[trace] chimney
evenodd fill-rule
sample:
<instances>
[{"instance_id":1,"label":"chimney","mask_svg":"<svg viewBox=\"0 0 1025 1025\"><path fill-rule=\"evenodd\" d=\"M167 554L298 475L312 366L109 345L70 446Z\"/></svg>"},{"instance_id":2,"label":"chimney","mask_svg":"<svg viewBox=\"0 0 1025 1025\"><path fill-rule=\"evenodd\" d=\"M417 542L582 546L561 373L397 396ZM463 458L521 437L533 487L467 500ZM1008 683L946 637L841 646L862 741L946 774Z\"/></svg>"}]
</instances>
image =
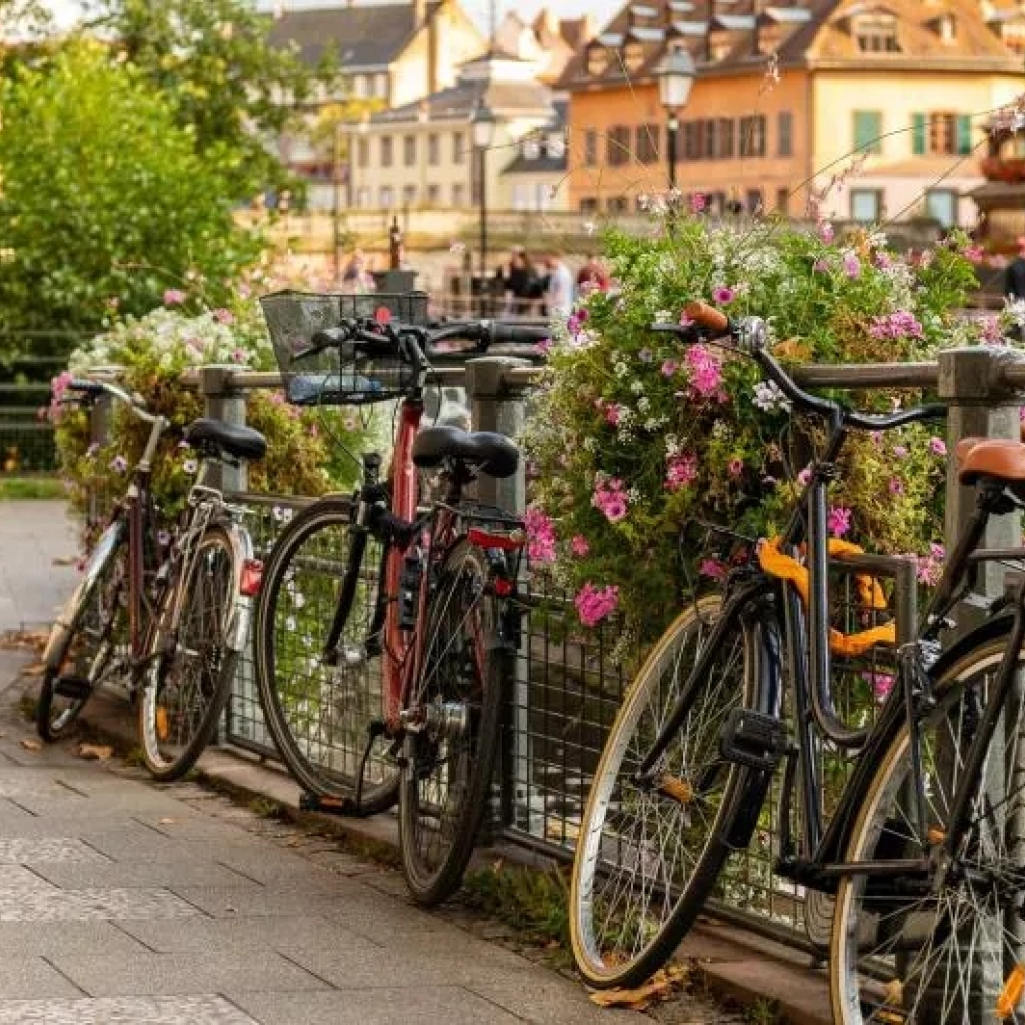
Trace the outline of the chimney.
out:
<instances>
[{"instance_id":1,"label":"chimney","mask_svg":"<svg viewBox=\"0 0 1025 1025\"><path fill-rule=\"evenodd\" d=\"M429 19L428 28L427 92L429 96L439 91L441 84L439 80L440 58L440 51L439 26L444 15L444 10L436 10L433 17ZM417 25L422 25L426 17L426 0L414 0L414 7L417 19Z\"/></svg>"},{"instance_id":2,"label":"chimney","mask_svg":"<svg viewBox=\"0 0 1025 1025\"><path fill-rule=\"evenodd\" d=\"M425 23L427 12L427 7L426 0L412 0L414 17L414 24L417 28Z\"/></svg>"}]
</instances>

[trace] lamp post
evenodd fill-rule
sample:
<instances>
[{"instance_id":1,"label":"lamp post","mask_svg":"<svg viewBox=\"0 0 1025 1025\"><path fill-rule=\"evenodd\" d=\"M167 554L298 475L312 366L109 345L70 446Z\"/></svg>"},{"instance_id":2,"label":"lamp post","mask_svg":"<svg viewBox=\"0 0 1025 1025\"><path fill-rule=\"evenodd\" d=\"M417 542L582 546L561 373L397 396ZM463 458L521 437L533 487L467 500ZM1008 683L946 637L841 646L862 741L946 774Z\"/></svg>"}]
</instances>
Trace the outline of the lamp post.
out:
<instances>
[{"instance_id":1,"label":"lamp post","mask_svg":"<svg viewBox=\"0 0 1025 1025\"><path fill-rule=\"evenodd\" d=\"M479 195L480 267L479 316L484 317L486 313L487 235L486 154L493 141L496 125L496 119L494 114L481 98L475 105L471 113L471 131L473 147L477 155L477 163L479 179Z\"/></svg>"},{"instance_id":2,"label":"lamp post","mask_svg":"<svg viewBox=\"0 0 1025 1025\"><path fill-rule=\"evenodd\" d=\"M342 162L342 140L343 126L341 122L336 120L333 131L333 167L332 171L333 183L332 214L332 257L333 279L335 286L339 283L341 274L340 263L341 220ZM351 207L351 136L350 138L350 179L349 183L350 201Z\"/></svg>"},{"instance_id":3,"label":"lamp post","mask_svg":"<svg viewBox=\"0 0 1025 1025\"><path fill-rule=\"evenodd\" d=\"M679 127L678 111L686 106L696 75L696 69L690 54L684 50L674 50L666 53L653 71L658 84L660 101L667 115L667 145L666 149L668 169L670 225L677 184L676 164L677 160L677 142Z\"/></svg>"}]
</instances>

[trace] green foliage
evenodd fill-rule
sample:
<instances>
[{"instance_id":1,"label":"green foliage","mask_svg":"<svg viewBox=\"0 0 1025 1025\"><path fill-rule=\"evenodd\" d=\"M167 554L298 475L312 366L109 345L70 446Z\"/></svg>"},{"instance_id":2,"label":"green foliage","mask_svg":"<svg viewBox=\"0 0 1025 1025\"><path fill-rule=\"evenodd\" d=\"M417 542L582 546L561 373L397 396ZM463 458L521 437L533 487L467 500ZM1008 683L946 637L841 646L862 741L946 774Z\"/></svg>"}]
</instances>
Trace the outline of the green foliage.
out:
<instances>
[{"instance_id":1,"label":"green foliage","mask_svg":"<svg viewBox=\"0 0 1025 1025\"><path fill-rule=\"evenodd\" d=\"M173 105L178 125L193 130L199 153L224 147L243 156L229 171L236 199L248 199L269 185L281 188L288 178L273 150L279 132L295 118L317 83L331 78L335 62L328 57L316 71L305 67L294 48L273 48L268 44L272 16L257 12L254 4L235 0L94 0L90 11L89 26L115 38L114 53L138 69Z\"/></svg>"},{"instance_id":2,"label":"green foliage","mask_svg":"<svg viewBox=\"0 0 1025 1025\"><path fill-rule=\"evenodd\" d=\"M255 302L241 301L234 311L223 309L195 314L164 307L139 318L127 318L71 355L70 370L54 381L55 399L59 399L69 377L82 376L99 367L117 365L120 386L143 397L149 410L166 416L173 426L163 439L154 462L151 489L166 526L177 519L197 468L195 455L182 440L182 429L204 411L197 389L182 387L182 375L205 364L232 364L258 370L273 369L273 354ZM285 403L280 391L251 393L247 406L247 423L267 437L267 456L248 465L249 490L261 494L316 495L353 484L355 466L336 455L342 445L357 451L372 421L363 422L341 410L302 411ZM123 406L115 405L109 438L101 444L92 443L87 415L84 411L65 412L55 403L50 413L57 423L58 452L73 506L87 519L97 497L101 507L125 491L128 473L140 457L149 433ZM170 292L167 300L176 304L186 298L182 293Z\"/></svg>"},{"instance_id":3,"label":"green foliage","mask_svg":"<svg viewBox=\"0 0 1025 1025\"><path fill-rule=\"evenodd\" d=\"M173 105L130 68L111 65L104 47L79 42L38 67L22 66L0 88L0 163L4 184L0 200L0 327L17 331L35 328L93 330L102 326L113 303L123 315L140 315L159 304L165 289L184 280L202 281L213 304L223 303L227 293L216 282L231 280L260 254L260 239L235 227L229 206L232 176L244 157L221 143L199 154L192 131L176 125Z\"/></svg>"},{"instance_id":4,"label":"green foliage","mask_svg":"<svg viewBox=\"0 0 1025 1025\"><path fill-rule=\"evenodd\" d=\"M656 321L678 321L686 304L696 299L726 307L732 316L755 314L767 319L772 342L781 358L821 363L913 360L944 347L998 340L1016 311L970 325L954 317L974 279L966 237L956 235L914 264L886 250L884 238L865 233L838 243L827 225L812 233L765 222L738 227L697 216L677 219L675 230L656 239L610 235L606 245L620 292L591 294L555 340L547 372L524 441L537 467L534 508L527 514L533 560L576 593L580 620L590 626L620 607L631 630L644 637L656 634L699 575L721 576L724 554L707 538L707 522L723 524L753 539L778 532L799 488L796 480L822 439L820 428L793 418L786 402L763 383L753 362L710 346L684 347L649 328ZM922 579L933 577L942 554L943 430L939 425L850 439L831 498L830 530L871 550L919 555ZM885 409L903 398L893 392L845 396L858 406Z\"/></svg>"}]
</instances>

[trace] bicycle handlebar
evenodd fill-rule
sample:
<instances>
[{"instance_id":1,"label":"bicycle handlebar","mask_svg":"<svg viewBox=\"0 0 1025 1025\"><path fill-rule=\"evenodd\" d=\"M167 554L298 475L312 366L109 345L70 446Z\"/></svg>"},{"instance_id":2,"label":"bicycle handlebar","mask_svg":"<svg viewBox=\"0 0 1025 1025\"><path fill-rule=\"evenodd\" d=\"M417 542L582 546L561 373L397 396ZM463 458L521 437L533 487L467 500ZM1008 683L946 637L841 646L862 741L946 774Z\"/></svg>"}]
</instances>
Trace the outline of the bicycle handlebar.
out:
<instances>
[{"instance_id":1,"label":"bicycle handlebar","mask_svg":"<svg viewBox=\"0 0 1025 1025\"><path fill-rule=\"evenodd\" d=\"M80 392L89 399L94 400L102 394L107 394L129 407L132 412L137 418L146 423L153 424L163 419L159 415L148 412L141 398L132 395L123 389L106 381L99 381L91 379L76 379L71 380L67 385L68 391Z\"/></svg>"},{"instance_id":2,"label":"bicycle handlebar","mask_svg":"<svg viewBox=\"0 0 1025 1025\"><path fill-rule=\"evenodd\" d=\"M766 323L759 317L747 317L734 321L721 311L700 302L691 302L684 308L685 317L680 324L653 324L651 330L670 334L688 344L706 340L712 341L728 337L735 344L731 347L755 360L765 375L796 408L839 420L844 426L858 430L885 431L916 422L945 417L948 411L944 405L935 403L914 407L889 414L872 414L850 409L837 402L805 392L769 351Z\"/></svg>"}]
</instances>

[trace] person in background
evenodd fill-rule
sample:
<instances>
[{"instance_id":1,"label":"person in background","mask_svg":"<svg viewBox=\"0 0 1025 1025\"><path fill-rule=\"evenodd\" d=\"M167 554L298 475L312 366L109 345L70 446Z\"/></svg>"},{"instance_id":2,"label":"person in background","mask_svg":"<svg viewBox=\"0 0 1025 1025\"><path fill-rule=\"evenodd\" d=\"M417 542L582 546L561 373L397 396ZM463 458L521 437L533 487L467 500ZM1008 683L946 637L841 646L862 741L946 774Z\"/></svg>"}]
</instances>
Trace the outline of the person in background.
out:
<instances>
[{"instance_id":1,"label":"person in background","mask_svg":"<svg viewBox=\"0 0 1025 1025\"><path fill-rule=\"evenodd\" d=\"M602 264L593 253L588 253L584 263L578 272L576 280L578 296L585 296L593 291L608 291L610 284L610 277Z\"/></svg>"},{"instance_id":2,"label":"person in background","mask_svg":"<svg viewBox=\"0 0 1025 1025\"><path fill-rule=\"evenodd\" d=\"M375 284L374 279L367 265L364 255L361 250L356 250L352 255L344 268L341 288L344 293L360 293L371 292L375 290Z\"/></svg>"},{"instance_id":3,"label":"person in background","mask_svg":"<svg viewBox=\"0 0 1025 1025\"><path fill-rule=\"evenodd\" d=\"M506 313L523 315L529 312L535 275L534 270L528 255L522 247L515 247L512 252L505 283L506 287Z\"/></svg>"},{"instance_id":4,"label":"person in background","mask_svg":"<svg viewBox=\"0 0 1025 1025\"><path fill-rule=\"evenodd\" d=\"M546 295L547 315L567 317L573 305L574 282L573 277L560 251L555 251L547 258L548 280Z\"/></svg>"},{"instance_id":5,"label":"person in background","mask_svg":"<svg viewBox=\"0 0 1025 1025\"><path fill-rule=\"evenodd\" d=\"M1016 299L1025 299L1025 237L1019 237L1017 241L1018 251L1017 257L1006 266L1004 278L1004 295Z\"/></svg>"}]
</instances>

